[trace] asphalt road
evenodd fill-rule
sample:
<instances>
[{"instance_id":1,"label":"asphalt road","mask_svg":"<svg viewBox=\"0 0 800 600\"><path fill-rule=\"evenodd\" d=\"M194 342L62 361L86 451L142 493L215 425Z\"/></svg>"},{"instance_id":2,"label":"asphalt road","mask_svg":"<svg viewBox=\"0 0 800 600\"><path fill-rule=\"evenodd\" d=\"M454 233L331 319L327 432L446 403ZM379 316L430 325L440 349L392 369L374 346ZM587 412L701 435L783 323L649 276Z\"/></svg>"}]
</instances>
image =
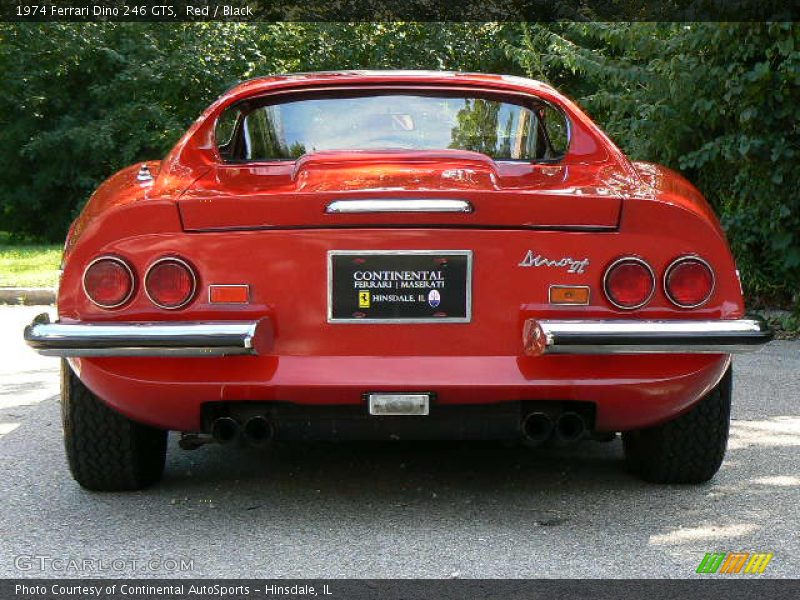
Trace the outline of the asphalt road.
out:
<instances>
[{"instance_id":1,"label":"asphalt road","mask_svg":"<svg viewBox=\"0 0 800 600\"><path fill-rule=\"evenodd\" d=\"M186 453L171 440L164 483L148 491L124 494L95 494L81 490L68 475L62 446L57 395L57 360L37 356L21 342L21 328L42 308L0 306L0 576L119 576L322 577L534 578L539 577L691 577L706 551L765 551L775 555L764 576L800 577L800 461L800 342L775 342L760 353L736 358L734 416L730 447L723 469L710 484L699 486L656 486L643 483L623 471L621 444L588 442L568 450L533 451L488 444L381 444L371 443L284 445L262 451L213 446Z\"/></svg>"}]
</instances>

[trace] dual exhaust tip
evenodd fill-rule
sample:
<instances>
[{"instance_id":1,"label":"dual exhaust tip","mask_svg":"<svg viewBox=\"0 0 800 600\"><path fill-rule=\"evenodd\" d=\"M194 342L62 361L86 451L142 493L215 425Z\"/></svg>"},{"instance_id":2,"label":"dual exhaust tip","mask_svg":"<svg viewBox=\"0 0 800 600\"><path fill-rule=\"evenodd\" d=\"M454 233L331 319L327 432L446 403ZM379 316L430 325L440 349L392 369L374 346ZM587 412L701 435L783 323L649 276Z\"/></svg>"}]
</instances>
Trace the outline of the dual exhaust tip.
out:
<instances>
[{"instance_id":1,"label":"dual exhaust tip","mask_svg":"<svg viewBox=\"0 0 800 600\"><path fill-rule=\"evenodd\" d=\"M574 443L583 438L588 430L585 420L580 414L569 411L561 414L555 420L545 412L532 412L525 416L522 422L522 432L527 442L531 445L540 445L553 437L557 443L564 445Z\"/></svg>"},{"instance_id":2,"label":"dual exhaust tip","mask_svg":"<svg viewBox=\"0 0 800 600\"><path fill-rule=\"evenodd\" d=\"M274 436L274 428L271 422L263 416L255 416L248 419L242 427L237 420L230 417L220 417L213 421L211 433L212 437L217 443L226 444L235 440L241 435L248 444L252 446L261 447L265 446L271 441Z\"/></svg>"}]
</instances>

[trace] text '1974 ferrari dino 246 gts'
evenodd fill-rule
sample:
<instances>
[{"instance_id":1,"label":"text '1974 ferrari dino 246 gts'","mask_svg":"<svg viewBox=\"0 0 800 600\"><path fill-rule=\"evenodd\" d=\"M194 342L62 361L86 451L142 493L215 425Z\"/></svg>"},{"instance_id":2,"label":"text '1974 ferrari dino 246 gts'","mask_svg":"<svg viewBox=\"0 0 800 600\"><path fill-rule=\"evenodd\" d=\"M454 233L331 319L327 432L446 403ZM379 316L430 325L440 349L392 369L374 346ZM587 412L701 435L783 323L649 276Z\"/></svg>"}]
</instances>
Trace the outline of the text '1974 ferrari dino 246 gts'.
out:
<instances>
[{"instance_id":1,"label":"text '1974 ferrari dino 246 gts'","mask_svg":"<svg viewBox=\"0 0 800 600\"><path fill-rule=\"evenodd\" d=\"M531 445L622 435L628 466L647 481L702 483L716 474L726 449L731 404L731 354L760 348L772 334L759 318L747 318L736 267L720 224L701 194L679 174L655 164L630 161L575 104L547 85L518 77L437 72L352 72L268 76L238 84L208 108L163 160L136 164L115 174L98 188L68 233L55 323L39 317L24 333L29 344L43 354L64 357L62 403L66 450L72 472L79 484L94 490L136 489L156 482L164 470L167 430L183 432L182 446L239 439L258 445L273 439L520 439Z\"/></svg>"}]
</instances>

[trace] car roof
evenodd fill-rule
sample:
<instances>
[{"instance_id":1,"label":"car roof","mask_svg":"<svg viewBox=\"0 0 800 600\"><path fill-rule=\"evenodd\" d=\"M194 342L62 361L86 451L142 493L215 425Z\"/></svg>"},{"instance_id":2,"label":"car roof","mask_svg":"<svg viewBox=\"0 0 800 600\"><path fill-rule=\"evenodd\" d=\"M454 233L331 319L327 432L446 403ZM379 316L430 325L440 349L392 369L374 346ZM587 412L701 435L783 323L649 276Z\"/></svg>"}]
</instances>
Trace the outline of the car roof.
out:
<instances>
[{"instance_id":1,"label":"car roof","mask_svg":"<svg viewBox=\"0 0 800 600\"><path fill-rule=\"evenodd\" d=\"M426 82L467 84L478 85L490 83L509 84L534 92L543 92L551 94L557 94L555 89L544 82L513 75L436 70L340 70L334 71L299 72L261 76L242 81L229 88L222 97L236 96L241 97L258 93L283 84L313 84L351 81L355 83L379 82L384 83Z\"/></svg>"}]
</instances>

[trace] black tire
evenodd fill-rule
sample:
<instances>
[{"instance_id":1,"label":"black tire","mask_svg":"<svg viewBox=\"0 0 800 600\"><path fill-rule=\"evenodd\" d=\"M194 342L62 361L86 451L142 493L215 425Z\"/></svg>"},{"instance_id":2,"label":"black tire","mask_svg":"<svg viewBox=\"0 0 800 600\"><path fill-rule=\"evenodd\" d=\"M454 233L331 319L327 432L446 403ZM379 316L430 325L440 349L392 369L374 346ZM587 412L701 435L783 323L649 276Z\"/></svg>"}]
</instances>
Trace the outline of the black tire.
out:
<instances>
[{"instance_id":1,"label":"black tire","mask_svg":"<svg viewBox=\"0 0 800 600\"><path fill-rule=\"evenodd\" d=\"M70 470L75 480L84 488L95 491L125 491L142 489L159 481L163 473L166 454L167 432L135 422L114 411L94 395L73 372L66 360L62 360L61 371L61 402L65 447Z\"/></svg>"},{"instance_id":2,"label":"black tire","mask_svg":"<svg viewBox=\"0 0 800 600\"><path fill-rule=\"evenodd\" d=\"M718 385L686 413L673 420L652 428L622 433L626 460L629 469L647 482L672 484L689 483L702 483L711 479L720 468L727 446L730 424L730 414L732 391L732 372L730 366Z\"/></svg>"}]
</instances>

